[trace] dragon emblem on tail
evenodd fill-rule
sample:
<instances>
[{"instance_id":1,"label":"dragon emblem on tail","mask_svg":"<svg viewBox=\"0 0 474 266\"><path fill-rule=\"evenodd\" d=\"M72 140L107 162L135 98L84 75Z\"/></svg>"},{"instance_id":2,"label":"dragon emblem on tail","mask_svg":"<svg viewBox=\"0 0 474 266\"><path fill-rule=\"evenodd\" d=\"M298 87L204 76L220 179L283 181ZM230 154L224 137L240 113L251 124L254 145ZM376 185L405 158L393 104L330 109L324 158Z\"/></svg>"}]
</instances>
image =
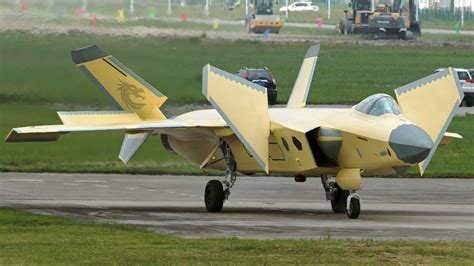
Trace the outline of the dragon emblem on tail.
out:
<instances>
[{"instance_id":1,"label":"dragon emblem on tail","mask_svg":"<svg viewBox=\"0 0 474 266\"><path fill-rule=\"evenodd\" d=\"M141 94L144 94L144 89L138 87L132 84L126 82L120 79L119 80L118 89L117 89L120 93L122 101L126 106L129 109L140 109L145 106L145 104L136 102L137 98L138 99L144 100L146 98Z\"/></svg>"}]
</instances>

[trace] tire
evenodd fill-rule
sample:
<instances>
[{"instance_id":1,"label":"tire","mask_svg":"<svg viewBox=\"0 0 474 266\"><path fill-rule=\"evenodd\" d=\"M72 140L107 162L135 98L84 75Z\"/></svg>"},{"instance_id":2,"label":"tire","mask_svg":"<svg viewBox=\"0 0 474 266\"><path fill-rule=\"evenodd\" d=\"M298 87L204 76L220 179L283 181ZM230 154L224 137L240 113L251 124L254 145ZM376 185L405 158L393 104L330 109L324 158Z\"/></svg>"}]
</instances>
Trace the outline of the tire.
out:
<instances>
[{"instance_id":1,"label":"tire","mask_svg":"<svg viewBox=\"0 0 474 266\"><path fill-rule=\"evenodd\" d=\"M250 22L246 25L247 33L252 33L253 32L251 28L250 27Z\"/></svg>"},{"instance_id":2,"label":"tire","mask_svg":"<svg viewBox=\"0 0 474 266\"><path fill-rule=\"evenodd\" d=\"M221 181L217 180L210 180L206 185L204 199L206 208L208 212L221 212L223 207L224 199L225 196L224 193L223 187Z\"/></svg>"},{"instance_id":3,"label":"tire","mask_svg":"<svg viewBox=\"0 0 474 266\"><path fill-rule=\"evenodd\" d=\"M339 25L336 27L336 33L339 33L337 34L342 35L344 31L344 30L343 26Z\"/></svg>"},{"instance_id":4,"label":"tire","mask_svg":"<svg viewBox=\"0 0 474 266\"><path fill-rule=\"evenodd\" d=\"M355 198L351 198L350 202L349 207L347 210L347 216L352 219L356 219L359 217L360 213L360 201L358 198L354 197Z\"/></svg>"},{"instance_id":5,"label":"tire","mask_svg":"<svg viewBox=\"0 0 474 266\"><path fill-rule=\"evenodd\" d=\"M252 29L250 27L251 19L248 17L247 16L245 23L245 27L248 33L252 33Z\"/></svg>"},{"instance_id":6,"label":"tire","mask_svg":"<svg viewBox=\"0 0 474 266\"><path fill-rule=\"evenodd\" d=\"M467 107L472 107L474 103L474 96L465 96L465 103Z\"/></svg>"},{"instance_id":7,"label":"tire","mask_svg":"<svg viewBox=\"0 0 474 266\"><path fill-rule=\"evenodd\" d=\"M268 104L271 105L275 105L277 101L277 94L275 93L270 93L272 94L268 94Z\"/></svg>"},{"instance_id":8,"label":"tire","mask_svg":"<svg viewBox=\"0 0 474 266\"><path fill-rule=\"evenodd\" d=\"M407 33L405 32L400 32L400 36L399 34L400 39L405 40L407 40Z\"/></svg>"},{"instance_id":9,"label":"tire","mask_svg":"<svg viewBox=\"0 0 474 266\"><path fill-rule=\"evenodd\" d=\"M341 24L340 27L340 34L343 35L347 35L348 30L346 25L348 24L345 23L343 24Z\"/></svg>"},{"instance_id":10,"label":"tire","mask_svg":"<svg viewBox=\"0 0 474 266\"><path fill-rule=\"evenodd\" d=\"M331 200L331 204L332 210L334 213L344 213L348 210L346 210L347 204L347 198L349 195L350 194L348 190L342 190L336 183L337 188L335 200Z\"/></svg>"}]
</instances>

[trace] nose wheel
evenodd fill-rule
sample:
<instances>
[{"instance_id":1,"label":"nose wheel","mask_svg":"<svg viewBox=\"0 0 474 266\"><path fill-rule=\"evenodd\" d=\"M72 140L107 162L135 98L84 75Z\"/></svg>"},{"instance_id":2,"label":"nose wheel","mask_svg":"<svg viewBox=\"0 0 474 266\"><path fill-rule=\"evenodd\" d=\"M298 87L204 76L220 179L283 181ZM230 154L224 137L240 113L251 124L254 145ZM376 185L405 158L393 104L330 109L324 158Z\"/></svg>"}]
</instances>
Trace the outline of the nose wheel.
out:
<instances>
[{"instance_id":1,"label":"nose wheel","mask_svg":"<svg viewBox=\"0 0 474 266\"><path fill-rule=\"evenodd\" d=\"M353 190L343 190L336 182L332 180L327 176L323 175L321 179L323 186L326 192L326 199L331 201L331 205L333 213L346 213L348 217L352 219L356 219L359 217L361 208L360 205L360 196Z\"/></svg>"},{"instance_id":2,"label":"nose wheel","mask_svg":"<svg viewBox=\"0 0 474 266\"><path fill-rule=\"evenodd\" d=\"M208 212L221 212L223 207L224 202L229 198L230 194L230 189L236 181L236 164L232 153L229 147L224 141L221 146L224 156L226 163L226 167L225 176L223 180L211 180L206 184L204 196L205 205Z\"/></svg>"},{"instance_id":3,"label":"nose wheel","mask_svg":"<svg viewBox=\"0 0 474 266\"><path fill-rule=\"evenodd\" d=\"M360 196L356 193L352 191L351 190L351 194L348 196L347 201L347 216L352 219L356 219L359 217L360 213Z\"/></svg>"}]
</instances>

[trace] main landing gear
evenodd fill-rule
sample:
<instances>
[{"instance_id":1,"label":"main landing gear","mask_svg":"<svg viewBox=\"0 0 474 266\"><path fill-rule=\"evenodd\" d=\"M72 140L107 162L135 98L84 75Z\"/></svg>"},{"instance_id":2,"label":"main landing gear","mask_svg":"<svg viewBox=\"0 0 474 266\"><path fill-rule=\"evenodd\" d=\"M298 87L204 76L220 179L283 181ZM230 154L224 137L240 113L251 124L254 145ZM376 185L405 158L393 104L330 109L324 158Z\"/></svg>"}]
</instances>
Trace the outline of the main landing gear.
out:
<instances>
[{"instance_id":1,"label":"main landing gear","mask_svg":"<svg viewBox=\"0 0 474 266\"><path fill-rule=\"evenodd\" d=\"M358 218L360 214L360 196L353 190L342 190L336 182L332 180L326 175L321 175L321 181L326 192L326 199L331 201L331 206L334 213L342 213L346 212L348 217L352 219Z\"/></svg>"},{"instance_id":2,"label":"main landing gear","mask_svg":"<svg viewBox=\"0 0 474 266\"><path fill-rule=\"evenodd\" d=\"M230 190L233 186L236 181L236 164L233 155L229 146L223 141L221 147L226 163L226 167L225 176L224 180L210 180L206 185L204 196L205 205L208 212L221 212L223 207L224 202L229 198L230 194Z\"/></svg>"}]
</instances>

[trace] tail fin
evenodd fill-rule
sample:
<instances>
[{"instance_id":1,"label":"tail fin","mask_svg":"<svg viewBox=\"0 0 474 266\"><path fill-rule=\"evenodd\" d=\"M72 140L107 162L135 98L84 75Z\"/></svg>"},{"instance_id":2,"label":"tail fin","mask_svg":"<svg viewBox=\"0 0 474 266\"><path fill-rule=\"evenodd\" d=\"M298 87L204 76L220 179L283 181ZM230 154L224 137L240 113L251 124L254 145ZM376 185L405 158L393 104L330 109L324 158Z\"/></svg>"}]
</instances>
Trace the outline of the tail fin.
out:
<instances>
[{"instance_id":1,"label":"tail fin","mask_svg":"<svg viewBox=\"0 0 474 266\"><path fill-rule=\"evenodd\" d=\"M454 115L457 111L462 100L463 96L456 71L450 68L401 87L395 90L396 96L404 115L413 122L425 130L430 137L434 144L427 158L419 164L420 173L423 174L431 159L442 139Z\"/></svg>"},{"instance_id":2,"label":"tail fin","mask_svg":"<svg viewBox=\"0 0 474 266\"><path fill-rule=\"evenodd\" d=\"M113 57L95 45L71 51L73 61L86 75L89 79L106 93L106 95L110 96L117 108L136 113L142 120L161 120L166 119L159 109L168 98L165 96L144 80Z\"/></svg>"},{"instance_id":3,"label":"tail fin","mask_svg":"<svg viewBox=\"0 0 474 266\"><path fill-rule=\"evenodd\" d=\"M312 80L315 69L320 48L320 45L314 45L308 49L296 80L286 108L305 108L307 98Z\"/></svg>"},{"instance_id":4,"label":"tail fin","mask_svg":"<svg viewBox=\"0 0 474 266\"><path fill-rule=\"evenodd\" d=\"M259 165L268 173L268 139L270 131L270 123L268 111L267 93L266 88L258 85L209 65L203 67L203 94L223 118L245 147L249 153L253 156Z\"/></svg>"}]
</instances>

